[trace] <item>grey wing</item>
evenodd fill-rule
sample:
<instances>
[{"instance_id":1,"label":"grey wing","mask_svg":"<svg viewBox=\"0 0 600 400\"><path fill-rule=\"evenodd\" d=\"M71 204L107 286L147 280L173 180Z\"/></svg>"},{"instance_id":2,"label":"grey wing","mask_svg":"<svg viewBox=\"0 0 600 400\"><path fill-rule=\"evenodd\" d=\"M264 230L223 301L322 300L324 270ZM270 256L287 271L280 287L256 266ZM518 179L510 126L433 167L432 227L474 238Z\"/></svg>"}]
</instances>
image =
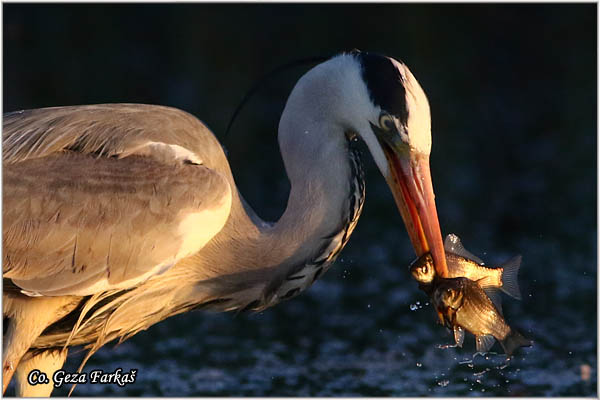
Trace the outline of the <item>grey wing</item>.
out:
<instances>
[{"instance_id":1,"label":"grey wing","mask_svg":"<svg viewBox=\"0 0 600 400\"><path fill-rule=\"evenodd\" d=\"M231 189L227 179L219 172L203 165L187 121L177 122L177 110L167 109L168 122L163 130L136 124L134 120L112 115L110 107L90 120L86 109L81 115L81 108L55 109L54 117L49 109L5 116L3 139L5 146L3 162L3 274L29 295L89 295L103 290L132 287L165 270L182 259L200 250L224 226L231 206ZM218 142L211 137L211 146ZM165 110L157 107L151 111Z\"/></svg>"}]
</instances>

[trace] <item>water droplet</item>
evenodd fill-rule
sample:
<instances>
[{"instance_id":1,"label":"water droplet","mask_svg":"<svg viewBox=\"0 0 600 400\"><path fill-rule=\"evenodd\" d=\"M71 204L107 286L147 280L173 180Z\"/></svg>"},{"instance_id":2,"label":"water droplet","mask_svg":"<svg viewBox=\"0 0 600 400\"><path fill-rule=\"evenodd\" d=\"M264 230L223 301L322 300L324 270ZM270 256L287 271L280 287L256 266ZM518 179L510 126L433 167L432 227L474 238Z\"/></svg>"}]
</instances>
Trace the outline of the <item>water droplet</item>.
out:
<instances>
[{"instance_id":1,"label":"water droplet","mask_svg":"<svg viewBox=\"0 0 600 400\"><path fill-rule=\"evenodd\" d=\"M485 392L485 388L483 388L482 387L481 392Z\"/></svg>"},{"instance_id":2,"label":"water droplet","mask_svg":"<svg viewBox=\"0 0 600 400\"><path fill-rule=\"evenodd\" d=\"M417 310L418 306L417 308L417 305L413 304L410 305L410 310L413 311Z\"/></svg>"},{"instance_id":3,"label":"water droplet","mask_svg":"<svg viewBox=\"0 0 600 400\"><path fill-rule=\"evenodd\" d=\"M509 383L509 380L507 379L506 378L505 383Z\"/></svg>"},{"instance_id":4,"label":"water droplet","mask_svg":"<svg viewBox=\"0 0 600 400\"><path fill-rule=\"evenodd\" d=\"M445 387L449 384L449 380L443 380L439 382L437 382L438 385L442 387Z\"/></svg>"},{"instance_id":5,"label":"water droplet","mask_svg":"<svg viewBox=\"0 0 600 400\"><path fill-rule=\"evenodd\" d=\"M568 354L571 355L572 355L572 351L569 351Z\"/></svg>"},{"instance_id":6,"label":"water droplet","mask_svg":"<svg viewBox=\"0 0 600 400\"><path fill-rule=\"evenodd\" d=\"M419 361L418 363L417 361L416 366L420 368L421 366L422 368L422 365Z\"/></svg>"},{"instance_id":7,"label":"water droplet","mask_svg":"<svg viewBox=\"0 0 600 400\"><path fill-rule=\"evenodd\" d=\"M420 301L417 301L416 304L417 306L420 305Z\"/></svg>"},{"instance_id":8,"label":"water droplet","mask_svg":"<svg viewBox=\"0 0 600 400\"><path fill-rule=\"evenodd\" d=\"M368 308L370 309L371 308L371 304L368 304L367 307Z\"/></svg>"}]
</instances>

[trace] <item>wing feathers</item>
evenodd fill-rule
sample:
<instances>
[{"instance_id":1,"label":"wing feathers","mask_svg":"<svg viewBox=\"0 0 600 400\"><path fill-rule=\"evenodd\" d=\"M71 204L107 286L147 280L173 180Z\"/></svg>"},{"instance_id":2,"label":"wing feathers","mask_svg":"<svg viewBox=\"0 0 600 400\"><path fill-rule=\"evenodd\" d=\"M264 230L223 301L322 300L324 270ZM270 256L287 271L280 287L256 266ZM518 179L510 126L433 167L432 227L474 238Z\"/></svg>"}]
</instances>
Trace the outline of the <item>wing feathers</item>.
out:
<instances>
[{"instance_id":1,"label":"wing feathers","mask_svg":"<svg viewBox=\"0 0 600 400\"><path fill-rule=\"evenodd\" d=\"M168 107L132 104L103 104L97 105L47 108L21 111L5 114L3 120L3 163L16 163L27 159L43 157L60 151L67 150L107 157L129 152L150 142L173 144L196 154L200 153L201 147L210 147L210 157L216 156L221 147L214 137L202 123L191 115L180 110Z\"/></svg>"},{"instance_id":2,"label":"wing feathers","mask_svg":"<svg viewBox=\"0 0 600 400\"><path fill-rule=\"evenodd\" d=\"M169 267L179 260L199 250L225 224L231 204L231 190L227 179L220 173L201 164L204 160L223 156L217 141L197 119L181 111L163 107L128 105L100 105L34 110L8 114L4 116L3 187L3 225L4 275L24 290L45 295L88 295L100 290L130 287Z\"/></svg>"}]
</instances>

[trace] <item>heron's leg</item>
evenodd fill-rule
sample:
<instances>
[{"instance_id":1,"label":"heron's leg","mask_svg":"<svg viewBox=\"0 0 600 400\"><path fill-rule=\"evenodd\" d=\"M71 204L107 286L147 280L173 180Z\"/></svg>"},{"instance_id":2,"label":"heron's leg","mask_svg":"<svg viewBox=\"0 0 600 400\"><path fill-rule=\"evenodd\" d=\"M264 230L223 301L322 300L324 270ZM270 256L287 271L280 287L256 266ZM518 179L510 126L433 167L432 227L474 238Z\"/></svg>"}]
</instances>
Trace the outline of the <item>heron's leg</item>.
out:
<instances>
[{"instance_id":1,"label":"heron's leg","mask_svg":"<svg viewBox=\"0 0 600 400\"><path fill-rule=\"evenodd\" d=\"M28 352L22 359L15 373L16 385L16 397L49 397L54 387L53 376L54 372L62 367L67 357L67 349L62 350L48 350L38 353ZM45 384L39 383L35 385L30 385L28 381L28 377L32 370L37 370L48 378L49 383Z\"/></svg>"},{"instance_id":2,"label":"heron's leg","mask_svg":"<svg viewBox=\"0 0 600 400\"><path fill-rule=\"evenodd\" d=\"M3 350L3 395L22 357L27 351L31 345L46 327L46 324L38 324L36 320L30 319L21 320L16 318L10 320L7 332L4 337Z\"/></svg>"},{"instance_id":3,"label":"heron's leg","mask_svg":"<svg viewBox=\"0 0 600 400\"><path fill-rule=\"evenodd\" d=\"M46 327L57 321L75 309L81 298L71 297L46 297L8 296L4 295L3 300L3 315L9 318L8 330L4 336L3 349L3 394L23 356Z\"/></svg>"}]
</instances>

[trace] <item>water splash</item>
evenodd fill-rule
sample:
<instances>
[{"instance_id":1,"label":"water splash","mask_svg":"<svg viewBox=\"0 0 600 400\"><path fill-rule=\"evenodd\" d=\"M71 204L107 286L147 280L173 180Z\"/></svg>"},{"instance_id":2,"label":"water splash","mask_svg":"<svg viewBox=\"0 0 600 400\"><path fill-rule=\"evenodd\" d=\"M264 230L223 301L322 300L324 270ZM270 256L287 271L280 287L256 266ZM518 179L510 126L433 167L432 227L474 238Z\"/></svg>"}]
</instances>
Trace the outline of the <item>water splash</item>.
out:
<instances>
[{"instance_id":1,"label":"water splash","mask_svg":"<svg viewBox=\"0 0 600 400\"><path fill-rule=\"evenodd\" d=\"M486 374L486 373L490 371L490 368L486 368L486 369L479 372L473 373L473 376L482 376Z\"/></svg>"},{"instance_id":2,"label":"water splash","mask_svg":"<svg viewBox=\"0 0 600 400\"><path fill-rule=\"evenodd\" d=\"M456 344L448 344L442 345L440 344L436 346L436 348L444 350L446 349L459 347L458 346L458 344L454 343Z\"/></svg>"}]
</instances>

